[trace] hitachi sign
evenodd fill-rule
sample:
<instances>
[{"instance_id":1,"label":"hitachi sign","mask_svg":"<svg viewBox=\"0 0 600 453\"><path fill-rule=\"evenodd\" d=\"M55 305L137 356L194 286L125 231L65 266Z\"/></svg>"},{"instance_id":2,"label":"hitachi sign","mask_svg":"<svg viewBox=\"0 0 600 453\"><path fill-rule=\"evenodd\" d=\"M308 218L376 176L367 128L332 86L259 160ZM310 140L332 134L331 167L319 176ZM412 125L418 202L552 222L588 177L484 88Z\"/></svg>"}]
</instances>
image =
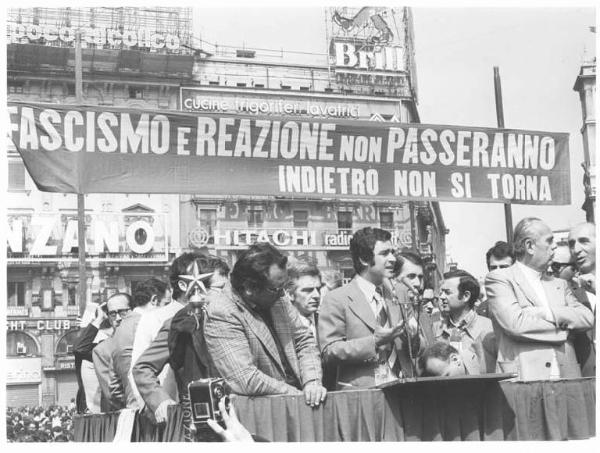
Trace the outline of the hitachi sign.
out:
<instances>
[{"instance_id":1,"label":"hitachi sign","mask_svg":"<svg viewBox=\"0 0 600 453\"><path fill-rule=\"evenodd\" d=\"M398 46L392 46L388 47L382 46L374 46L362 47L357 51L355 45L347 42L334 42L335 50L335 65L339 68L348 68L370 70L393 71L406 71L405 56L405 51L404 47ZM372 50L364 50L369 47Z\"/></svg>"}]
</instances>

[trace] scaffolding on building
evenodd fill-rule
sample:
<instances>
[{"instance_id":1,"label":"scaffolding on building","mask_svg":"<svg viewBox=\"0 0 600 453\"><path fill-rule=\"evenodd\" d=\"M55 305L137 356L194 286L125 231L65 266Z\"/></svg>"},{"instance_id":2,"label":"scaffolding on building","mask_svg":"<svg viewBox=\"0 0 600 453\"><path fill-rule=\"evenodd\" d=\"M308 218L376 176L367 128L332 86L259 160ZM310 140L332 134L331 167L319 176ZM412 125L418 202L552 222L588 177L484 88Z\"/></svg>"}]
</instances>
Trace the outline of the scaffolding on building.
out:
<instances>
[{"instance_id":1,"label":"scaffolding on building","mask_svg":"<svg viewBox=\"0 0 600 453\"><path fill-rule=\"evenodd\" d=\"M155 7L151 8L129 7L121 7L113 8L109 7L61 8L14 8L8 9L7 20L7 26L22 25L30 26L34 25L55 27L59 29L63 27L74 28L103 28L120 31L145 29L157 34L178 36L183 48L189 49L192 44L192 7ZM59 40L44 43L59 46L64 44Z\"/></svg>"}]
</instances>

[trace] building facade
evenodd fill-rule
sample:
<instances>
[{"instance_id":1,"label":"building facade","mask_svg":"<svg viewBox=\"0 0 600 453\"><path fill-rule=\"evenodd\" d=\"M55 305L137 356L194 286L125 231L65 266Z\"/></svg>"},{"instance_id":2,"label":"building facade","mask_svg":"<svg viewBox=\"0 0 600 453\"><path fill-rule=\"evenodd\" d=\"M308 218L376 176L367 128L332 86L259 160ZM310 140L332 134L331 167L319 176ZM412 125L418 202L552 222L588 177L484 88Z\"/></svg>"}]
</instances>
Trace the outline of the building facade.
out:
<instances>
[{"instance_id":1,"label":"building facade","mask_svg":"<svg viewBox=\"0 0 600 453\"><path fill-rule=\"evenodd\" d=\"M582 117L583 123L581 128L582 140L583 138L584 161L582 164L584 173L583 183L585 194L585 201L582 207L586 213L586 220L589 222L595 222L596 188L596 171L595 148L596 127L595 120L595 101L596 79L596 64L595 58L591 61L585 62L581 67L573 89L578 92L582 109Z\"/></svg>"},{"instance_id":2,"label":"building facade","mask_svg":"<svg viewBox=\"0 0 600 453\"><path fill-rule=\"evenodd\" d=\"M234 263L239 252L255 241L268 241L294 256L315 262L322 268L339 270L349 280L354 273L348 247L352 232L367 225L390 230L395 246L419 251L426 259L430 285L434 285L445 267L445 228L438 203L397 199L368 201L346 198L300 198L241 196L208 197L200 193L176 195L90 194L85 196L86 216L87 293L84 301L77 300L77 196L40 192L28 175L14 146L8 143L9 191L7 195L8 266L7 405L68 403L76 392L72 346L79 328L78 316L117 291L131 291L136 282L152 276L165 279L169 261L183 251L206 250ZM339 8L327 10L329 48L311 64L290 62L285 58L264 57L256 50L221 47L217 50L195 43L191 33L191 12L189 8L92 8L72 9L35 8L9 10L7 62L8 100L25 102L75 104L75 31L82 31L83 104L169 111L218 112L309 118L419 123L411 14L409 8Z\"/></svg>"},{"instance_id":3,"label":"building facade","mask_svg":"<svg viewBox=\"0 0 600 453\"><path fill-rule=\"evenodd\" d=\"M72 347L78 333L80 317L89 318L95 306L116 291L131 291L135 283L153 276L166 281L169 261L179 253L179 199L177 195L90 194L85 196L87 277L85 301L78 300L77 195L40 192L30 178L13 144L8 142L8 193L4 195L7 212L7 406L68 404L77 391ZM75 89L74 31L83 29L83 104L159 109L177 109L180 81L191 77L194 57L180 45L189 41L191 10L182 8L146 10L131 8L88 8L82 9L35 8L9 10L7 61L8 100L41 103L76 104Z\"/></svg>"},{"instance_id":4,"label":"building facade","mask_svg":"<svg viewBox=\"0 0 600 453\"><path fill-rule=\"evenodd\" d=\"M326 11L329 45L322 55L315 55L313 64L274 61L273 55L249 49L203 47L194 65L193 81L181 88L180 109L187 112L234 113L280 117L419 123L411 12L409 8L366 7L362 8L330 8ZM417 250L424 256L428 264L430 285L434 285L445 267L445 228L438 203L393 199L368 202L349 198L300 198L239 196L235 197L205 197L201 193L181 196L181 245L190 249L204 248L233 262L239 252L255 241L268 241L297 257L312 261L321 267L341 271L347 280L355 274L348 248L352 232L367 225L389 230L396 247Z\"/></svg>"}]
</instances>

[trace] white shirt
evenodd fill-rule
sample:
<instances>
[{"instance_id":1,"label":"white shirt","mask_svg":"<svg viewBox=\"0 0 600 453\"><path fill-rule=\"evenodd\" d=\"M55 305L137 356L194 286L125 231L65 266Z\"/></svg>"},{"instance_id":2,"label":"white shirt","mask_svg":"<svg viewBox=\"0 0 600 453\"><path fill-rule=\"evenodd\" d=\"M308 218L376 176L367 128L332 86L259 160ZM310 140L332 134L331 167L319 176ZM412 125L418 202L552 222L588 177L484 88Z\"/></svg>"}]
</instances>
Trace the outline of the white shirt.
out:
<instances>
[{"instance_id":1,"label":"white shirt","mask_svg":"<svg viewBox=\"0 0 600 453\"><path fill-rule=\"evenodd\" d=\"M381 296L377 293L375 285L367 280L361 276L357 276L356 278L358 286L364 294L376 319L379 312L380 307L378 301Z\"/></svg>"},{"instance_id":2,"label":"white shirt","mask_svg":"<svg viewBox=\"0 0 600 453\"><path fill-rule=\"evenodd\" d=\"M541 273L517 261L517 265L534 291L539 302L541 302L541 307L546 309L546 317L549 321L554 319L546 294L541 281ZM560 378L560 372L556 356L556 351L553 349L550 372L550 378Z\"/></svg>"},{"instance_id":3,"label":"white shirt","mask_svg":"<svg viewBox=\"0 0 600 453\"><path fill-rule=\"evenodd\" d=\"M185 306L185 305L173 299L169 304L163 307L143 313L140 319L136 330L132 349L131 366L128 376L133 391L141 408L144 404L133 377L132 370L134 365L140 357L150 345L155 338L163 324ZM159 376L159 381L165 390L173 400L178 401L177 394L177 387L174 374L167 363L163 369Z\"/></svg>"}]
</instances>

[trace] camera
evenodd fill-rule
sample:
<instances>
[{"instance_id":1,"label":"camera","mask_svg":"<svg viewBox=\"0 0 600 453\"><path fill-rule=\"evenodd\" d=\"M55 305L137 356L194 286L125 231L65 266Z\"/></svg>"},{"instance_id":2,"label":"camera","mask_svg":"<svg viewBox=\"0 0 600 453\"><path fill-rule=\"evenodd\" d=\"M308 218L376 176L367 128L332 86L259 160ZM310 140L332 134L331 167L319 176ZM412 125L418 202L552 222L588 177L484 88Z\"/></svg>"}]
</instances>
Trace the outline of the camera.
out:
<instances>
[{"instance_id":1,"label":"camera","mask_svg":"<svg viewBox=\"0 0 600 453\"><path fill-rule=\"evenodd\" d=\"M222 421L222 415L218 406L220 400L225 397L225 405L227 409L229 405L229 396L230 391L229 386L225 383L224 379L218 378L209 378L192 381L188 385L188 390L192 415L192 421L196 424L206 423L209 418L218 421Z\"/></svg>"}]
</instances>

